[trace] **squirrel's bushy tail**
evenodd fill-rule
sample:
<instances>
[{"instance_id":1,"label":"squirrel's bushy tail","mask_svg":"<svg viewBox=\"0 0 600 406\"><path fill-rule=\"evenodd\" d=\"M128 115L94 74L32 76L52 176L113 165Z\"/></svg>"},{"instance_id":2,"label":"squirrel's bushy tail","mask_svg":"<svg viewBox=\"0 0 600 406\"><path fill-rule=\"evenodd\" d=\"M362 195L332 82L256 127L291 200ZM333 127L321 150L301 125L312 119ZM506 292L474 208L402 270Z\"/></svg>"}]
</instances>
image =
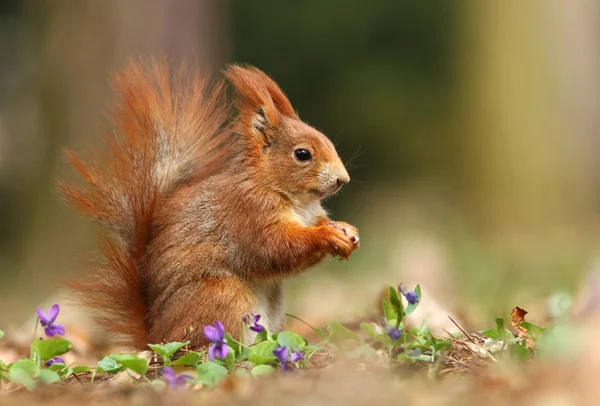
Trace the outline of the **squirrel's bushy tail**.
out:
<instances>
[{"instance_id":1,"label":"squirrel's bushy tail","mask_svg":"<svg viewBox=\"0 0 600 406\"><path fill-rule=\"evenodd\" d=\"M114 80L119 100L113 113L114 131L105 137L105 151L95 150L84 159L67 150L67 158L72 167L80 173L87 183L87 187L79 187L63 183L59 184L60 191L70 204L111 232L102 238L101 251L102 258L82 279L68 282L82 304L92 310L100 323L119 338L117 342L143 348L147 345L146 305L143 269L139 266L151 234L154 211L175 189L210 174L222 165L228 150L227 123L228 111L226 107L222 82L212 84L205 78L191 74L182 68L176 71L170 70L165 62L143 64L133 63Z\"/></svg>"}]
</instances>

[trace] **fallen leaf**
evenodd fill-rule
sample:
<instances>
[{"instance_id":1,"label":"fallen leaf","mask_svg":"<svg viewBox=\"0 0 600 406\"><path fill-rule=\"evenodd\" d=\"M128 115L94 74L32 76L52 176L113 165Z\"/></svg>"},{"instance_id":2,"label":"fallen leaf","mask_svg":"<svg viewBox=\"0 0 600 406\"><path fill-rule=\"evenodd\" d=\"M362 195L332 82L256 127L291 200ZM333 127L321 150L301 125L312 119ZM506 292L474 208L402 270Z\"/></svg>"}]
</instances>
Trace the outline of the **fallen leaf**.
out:
<instances>
[{"instance_id":1,"label":"fallen leaf","mask_svg":"<svg viewBox=\"0 0 600 406\"><path fill-rule=\"evenodd\" d=\"M516 329L517 333L517 337L525 339L525 343L527 350L531 350L535 349L536 345L534 341L531 337L526 329L519 324L525 321L525 315L529 312L517 306L513 308L511 313L512 321L512 326Z\"/></svg>"},{"instance_id":2,"label":"fallen leaf","mask_svg":"<svg viewBox=\"0 0 600 406\"><path fill-rule=\"evenodd\" d=\"M525 319L525 315L529 312L517 306L515 307L514 307L511 313L513 323L521 323L526 320Z\"/></svg>"}]
</instances>

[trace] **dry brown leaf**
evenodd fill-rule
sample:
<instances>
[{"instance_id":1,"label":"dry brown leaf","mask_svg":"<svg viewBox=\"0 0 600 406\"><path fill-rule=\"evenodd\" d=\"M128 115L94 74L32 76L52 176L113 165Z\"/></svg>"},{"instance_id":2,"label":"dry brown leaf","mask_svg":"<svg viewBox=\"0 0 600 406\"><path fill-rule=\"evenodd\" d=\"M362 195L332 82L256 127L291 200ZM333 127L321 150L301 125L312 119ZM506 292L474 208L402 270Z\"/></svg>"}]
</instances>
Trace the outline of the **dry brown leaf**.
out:
<instances>
[{"instance_id":1,"label":"dry brown leaf","mask_svg":"<svg viewBox=\"0 0 600 406\"><path fill-rule=\"evenodd\" d=\"M518 338L525 338L526 349L531 350L535 349L536 344L535 343L528 333L528 331L523 327L519 324L525 321L525 315L529 312L517 306L513 308L511 313L512 321L512 326L516 329Z\"/></svg>"},{"instance_id":2,"label":"dry brown leaf","mask_svg":"<svg viewBox=\"0 0 600 406\"><path fill-rule=\"evenodd\" d=\"M521 323L526 320L525 319L525 315L529 312L517 306L515 307L514 307L511 313L513 323Z\"/></svg>"}]
</instances>

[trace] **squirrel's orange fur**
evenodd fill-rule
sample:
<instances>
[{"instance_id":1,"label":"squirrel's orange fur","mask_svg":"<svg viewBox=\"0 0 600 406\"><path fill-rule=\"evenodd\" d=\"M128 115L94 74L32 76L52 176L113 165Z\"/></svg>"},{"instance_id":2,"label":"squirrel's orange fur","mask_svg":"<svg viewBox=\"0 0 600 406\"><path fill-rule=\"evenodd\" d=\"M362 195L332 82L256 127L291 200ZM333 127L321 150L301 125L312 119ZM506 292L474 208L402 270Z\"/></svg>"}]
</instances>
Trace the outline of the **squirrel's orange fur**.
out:
<instances>
[{"instance_id":1,"label":"squirrel's orange fur","mask_svg":"<svg viewBox=\"0 0 600 406\"><path fill-rule=\"evenodd\" d=\"M60 184L61 191L71 204L113 233L102 239L102 261L82 279L70 283L84 305L94 310L105 327L117 335L120 343L142 348L148 343L190 340L195 347L206 344L201 328L219 319L234 336L247 341L252 337L242 323L243 316L250 313L261 314L261 320L270 331L277 331L283 325L282 280L315 264L329 254L347 258L358 245L357 229L345 223L329 221L319 201L340 189L349 177L331 142L322 134L300 120L287 98L274 81L258 69L232 65L225 72L226 80L234 87L235 109L229 109L224 80L212 84L203 77L187 74L185 70L171 71L166 63L130 65L115 81L120 100L114 115L115 132L106 137L107 152L94 151L96 159L84 161L69 151L70 164L85 178L89 188ZM301 160L295 153L300 148L309 152L310 160Z\"/></svg>"}]
</instances>

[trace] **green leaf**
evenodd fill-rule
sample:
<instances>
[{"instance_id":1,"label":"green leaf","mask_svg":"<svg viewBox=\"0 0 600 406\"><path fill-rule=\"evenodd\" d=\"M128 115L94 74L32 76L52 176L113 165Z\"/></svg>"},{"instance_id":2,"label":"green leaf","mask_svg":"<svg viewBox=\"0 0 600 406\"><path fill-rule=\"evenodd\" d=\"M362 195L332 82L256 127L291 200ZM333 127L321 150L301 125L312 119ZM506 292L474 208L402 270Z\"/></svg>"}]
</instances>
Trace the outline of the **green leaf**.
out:
<instances>
[{"instance_id":1,"label":"green leaf","mask_svg":"<svg viewBox=\"0 0 600 406\"><path fill-rule=\"evenodd\" d=\"M484 336L494 340L498 340L499 335L497 329L489 329L487 330L481 331L481 334L484 335Z\"/></svg>"},{"instance_id":2,"label":"green leaf","mask_svg":"<svg viewBox=\"0 0 600 406\"><path fill-rule=\"evenodd\" d=\"M4 331L0 330L0 337L1 339L4 335Z\"/></svg>"},{"instance_id":3,"label":"green leaf","mask_svg":"<svg viewBox=\"0 0 600 406\"><path fill-rule=\"evenodd\" d=\"M196 367L201 357L201 354L197 352L189 352L176 360L172 362L172 365L182 365Z\"/></svg>"},{"instance_id":4,"label":"green leaf","mask_svg":"<svg viewBox=\"0 0 600 406\"><path fill-rule=\"evenodd\" d=\"M284 346L290 348L295 351L296 350L300 350L304 348L307 344L306 340L298 334L287 331L279 333L277 337L277 341L280 346Z\"/></svg>"},{"instance_id":5,"label":"green leaf","mask_svg":"<svg viewBox=\"0 0 600 406\"><path fill-rule=\"evenodd\" d=\"M561 361L572 361L578 359L580 356L580 349L578 345L573 344L579 342L581 331L574 329L571 325L558 325L546 330L536 346L536 352L542 353L547 360L549 358Z\"/></svg>"},{"instance_id":6,"label":"green leaf","mask_svg":"<svg viewBox=\"0 0 600 406\"><path fill-rule=\"evenodd\" d=\"M228 374L227 369L223 366L219 364L212 362L201 363L196 369L197 376L195 381L208 386L216 385L224 380Z\"/></svg>"},{"instance_id":7,"label":"green leaf","mask_svg":"<svg viewBox=\"0 0 600 406\"><path fill-rule=\"evenodd\" d=\"M506 334L504 324L504 319L502 318L496 318L496 322L498 335L498 339L504 341L506 337Z\"/></svg>"},{"instance_id":8,"label":"green leaf","mask_svg":"<svg viewBox=\"0 0 600 406\"><path fill-rule=\"evenodd\" d=\"M314 330L317 335L323 340L327 338L327 333L321 329L317 327L315 327Z\"/></svg>"},{"instance_id":9,"label":"green leaf","mask_svg":"<svg viewBox=\"0 0 600 406\"><path fill-rule=\"evenodd\" d=\"M88 366L77 366L73 368L73 373L77 374L81 373L90 372L92 371L90 367Z\"/></svg>"},{"instance_id":10,"label":"green leaf","mask_svg":"<svg viewBox=\"0 0 600 406\"><path fill-rule=\"evenodd\" d=\"M529 352L524 345L516 344L509 347L511 358L515 359L519 361L525 361L529 359L530 358L530 354Z\"/></svg>"},{"instance_id":11,"label":"green leaf","mask_svg":"<svg viewBox=\"0 0 600 406\"><path fill-rule=\"evenodd\" d=\"M156 344L148 344L149 347L164 360L170 360L170 357L182 348L189 344L191 342L187 341L185 342L175 342L167 343L162 345Z\"/></svg>"},{"instance_id":12,"label":"green leaf","mask_svg":"<svg viewBox=\"0 0 600 406\"><path fill-rule=\"evenodd\" d=\"M7 375L8 371L8 367L1 359L0 362L0 381L4 380L8 381L9 380Z\"/></svg>"},{"instance_id":13,"label":"green leaf","mask_svg":"<svg viewBox=\"0 0 600 406\"><path fill-rule=\"evenodd\" d=\"M64 363L60 363L56 362L46 368L50 370L57 371L66 368L66 366Z\"/></svg>"},{"instance_id":14,"label":"green leaf","mask_svg":"<svg viewBox=\"0 0 600 406\"><path fill-rule=\"evenodd\" d=\"M309 354L319 349L320 348L322 348L321 345L315 344L310 344L305 347L303 352L306 354Z\"/></svg>"},{"instance_id":15,"label":"green leaf","mask_svg":"<svg viewBox=\"0 0 600 406\"><path fill-rule=\"evenodd\" d=\"M72 347L72 343L70 341L62 339L50 339L48 340L36 340L31 344L31 348L32 354L37 354L39 358L46 361L57 356L64 354L69 351Z\"/></svg>"},{"instance_id":16,"label":"green leaf","mask_svg":"<svg viewBox=\"0 0 600 406\"><path fill-rule=\"evenodd\" d=\"M396 288L392 286L389 286L389 294L390 302L394 309L397 315L397 321L399 317L401 320L404 316L404 308L399 296Z\"/></svg>"},{"instance_id":17,"label":"green leaf","mask_svg":"<svg viewBox=\"0 0 600 406\"><path fill-rule=\"evenodd\" d=\"M276 358L273 352L278 346L277 342L269 341L264 341L251 347L248 357L248 360L255 365L259 365L268 363L274 361Z\"/></svg>"},{"instance_id":18,"label":"green leaf","mask_svg":"<svg viewBox=\"0 0 600 406\"><path fill-rule=\"evenodd\" d=\"M40 370L38 376L38 380L43 383L48 384L54 383L60 380L60 376L56 371L48 370L50 369Z\"/></svg>"},{"instance_id":19,"label":"green leaf","mask_svg":"<svg viewBox=\"0 0 600 406\"><path fill-rule=\"evenodd\" d=\"M237 353L236 351L236 361L240 362L248 360L248 358L250 350L249 348L243 347L241 353Z\"/></svg>"},{"instance_id":20,"label":"green leaf","mask_svg":"<svg viewBox=\"0 0 600 406\"><path fill-rule=\"evenodd\" d=\"M496 318L496 329L490 329L482 331L481 334L496 341L504 341L509 338L513 338L512 332L504 327L504 318Z\"/></svg>"},{"instance_id":21,"label":"green leaf","mask_svg":"<svg viewBox=\"0 0 600 406\"><path fill-rule=\"evenodd\" d=\"M383 298L382 300L382 304L384 313L384 315L389 324L395 324L398 317L398 315L391 304L390 303L387 299Z\"/></svg>"},{"instance_id":22,"label":"green leaf","mask_svg":"<svg viewBox=\"0 0 600 406\"><path fill-rule=\"evenodd\" d=\"M481 334L496 341L505 341L500 338L501 336L498 331L497 329L489 329L487 330L481 331ZM512 338L512 332L509 330L505 329L503 332L503 338L505 339L508 337Z\"/></svg>"},{"instance_id":23,"label":"green leaf","mask_svg":"<svg viewBox=\"0 0 600 406\"><path fill-rule=\"evenodd\" d=\"M237 341L236 341L230 333L225 333L225 341L230 349L232 349L237 354L241 352L243 348L243 346Z\"/></svg>"},{"instance_id":24,"label":"green leaf","mask_svg":"<svg viewBox=\"0 0 600 406\"><path fill-rule=\"evenodd\" d=\"M452 348L452 344L450 342L443 340L435 340L431 347L436 352L441 352L446 351Z\"/></svg>"},{"instance_id":25,"label":"green leaf","mask_svg":"<svg viewBox=\"0 0 600 406\"><path fill-rule=\"evenodd\" d=\"M560 318L567 315L569 310L573 303L573 298L568 293L564 292L557 292L549 298L547 305L548 312L552 318Z\"/></svg>"},{"instance_id":26,"label":"green leaf","mask_svg":"<svg viewBox=\"0 0 600 406\"><path fill-rule=\"evenodd\" d=\"M109 356L107 356L98 362L96 372L104 372L112 374L114 374L122 370L123 366L119 364L119 363Z\"/></svg>"},{"instance_id":27,"label":"green leaf","mask_svg":"<svg viewBox=\"0 0 600 406\"><path fill-rule=\"evenodd\" d=\"M124 367L135 372L140 375L144 375L148 368L148 361L131 354L111 354L109 357Z\"/></svg>"},{"instance_id":28,"label":"green leaf","mask_svg":"<svg viewBox=\"0 0 600 406\"><path fill-rule=\"evenodd\" d=\"M234 373L236 368L235 361L235 356L236 358L235 351L232 349L230 347L227 355L224 361L225 361L225 365L230 373Z\"/></svg>"},{"instance_id":29,"label":"green leaf","mask_svg":"<svg viewBox=\"0 0 600 406\"><path fill-rule=\"evenodd\" d=\"M22 359L10 365L9 371L9 375L12 381L19 384L23 385L26 389L30 391L34 389L36 385L35 377L39 371L39 366L33 361L29 359Z\"/></svg>"},{"instance_id":30,"label":"green leaf","mask_svg":"<svg viewBox=\"0 0 600 406\"><path fill-rule=\"evenodd\" d=\"M376 328L373 323L369 323L365 322L359 324L362 331L366 333L369 338L374 339L378 334L376 330Z\"/></svg>"},{"instance_id":31,"label":"green leaf","mask_svg":"<svg viewBox=\"0 0 600 406\"><path fill-rule=\"evenodd\" d=\"M276 369L269 365L259 365L254 367L251 371L251 375L255 377L261 376L263 375L267 375L275 371L275 370Z\"/></svg>"},{"instance_id":32,"label":"green leaf","mask_svg":"<svg viewBox=\"0 0 600 406\"><path fill-rule=\"evenodd\" d=\"M417 285L414 290L418 298L417 302L413 304L408 304L404 310L404 316L407 316L413 313L420 303L422 298L420 285Z\"/></svg>"},{"instance_id":33,"label":"green leaf","mask_svg":"<svg viewBox=\"0 0 600 406\"><path fill-rule=\"evenodd\" d=\"M525 328L529 334L531 338L535 341L538 341L546 330L546 328L541 327L524 321L524 322L519 323L519 325Z\"/></svg>"},{"instance_id":34,"label":"green leaf","mask_svg":"<svg viewBox=\"0 0 600 406\"><path fill-rule=\"evenodd\" d=\"M350 330L341 324L334 321L329 324L327 330L329 334L329 339L333 342L340 342L346 340L351 340L359 342L363 342L359 335Z\"/></svg>"},{"instance_id":35,"label":"green leaf","mask_svg":"<svg viewBox=\"0 0 600 406\"><path fill-rule=\"evenodd\" d=\"M257 343L259 342L268 340L268 333L266 329L262 331L255 336L254 342Z\"/></svg>"},{"instance_id":36,"label":"green leaf","mask_svg":"<svg viewBox=\"0 0 600 406\"><path fill-rule=\"evenodd\" d=\"M61 376L67 373L69 369L65 364L61 363L55 363L46 368L49 370L58 372Z\"/></svg>"}]
</instances>

